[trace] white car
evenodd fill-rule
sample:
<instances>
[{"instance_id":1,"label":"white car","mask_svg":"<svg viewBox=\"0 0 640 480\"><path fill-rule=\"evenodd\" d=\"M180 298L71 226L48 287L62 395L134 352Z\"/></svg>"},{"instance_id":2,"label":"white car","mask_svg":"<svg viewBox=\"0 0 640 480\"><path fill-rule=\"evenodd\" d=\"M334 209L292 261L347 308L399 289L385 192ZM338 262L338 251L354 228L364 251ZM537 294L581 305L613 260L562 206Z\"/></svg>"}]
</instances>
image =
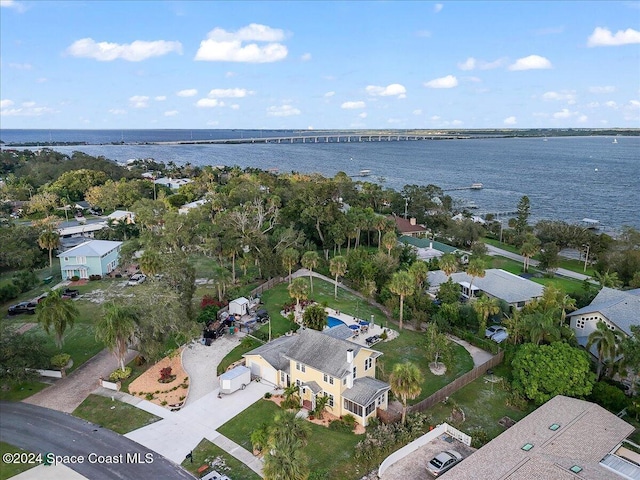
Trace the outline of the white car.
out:
<instances>
[{"instance_id":1,"label":"white car","mask_svg":"<svg viewBox=\"0 0 640 480\"><path fill-rule=\"evenodd\" d=\"M143 274L136 274L132 275L127 283L127 285L132 286L138 285L142 283L146 280L146 276Z\"/></svg>"},{"instance_id":2,"label":"white car","mask_svg":"<svg viewBox=\"0 0 640 480\"><path fill-rule=\"evenodd\" d=\"M485 337L490 339L498 343L502 342L508 338L508 334L507 329L499 325L492 325L486 329L485 333Z\"/></svg>"}]
</instances>

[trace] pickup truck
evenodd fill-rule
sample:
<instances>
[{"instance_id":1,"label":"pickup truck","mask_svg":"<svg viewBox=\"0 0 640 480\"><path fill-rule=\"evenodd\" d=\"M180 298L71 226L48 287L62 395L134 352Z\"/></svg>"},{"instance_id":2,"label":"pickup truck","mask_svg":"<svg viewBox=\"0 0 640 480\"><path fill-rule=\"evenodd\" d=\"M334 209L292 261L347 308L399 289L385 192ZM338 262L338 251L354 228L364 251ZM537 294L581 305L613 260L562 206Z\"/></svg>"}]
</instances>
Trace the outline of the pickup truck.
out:
<instances>
[{"instance_id":1,"label":"pickup truck","mask_svg":"<svg viewBox=\"0 0 640 480\"><path fill-rule=\"evenodd\" d=\"M79 294L79 290L75 289L65 288L62 292L62 298L68 299L71 298L76 298Z\"/></svg>"},{"instance_id":2,"label":"pickup truck","mask_svg":"<svg viewBox=\"0 0 640 480\"><path fill-rule=\"evenodd\" d=\"M13 305L8 308L8 315L15 315L25 313L32 314L36 314L36 308L37 304L33 302L20 302L20 303Z\"/></svg>"}]
</instances>

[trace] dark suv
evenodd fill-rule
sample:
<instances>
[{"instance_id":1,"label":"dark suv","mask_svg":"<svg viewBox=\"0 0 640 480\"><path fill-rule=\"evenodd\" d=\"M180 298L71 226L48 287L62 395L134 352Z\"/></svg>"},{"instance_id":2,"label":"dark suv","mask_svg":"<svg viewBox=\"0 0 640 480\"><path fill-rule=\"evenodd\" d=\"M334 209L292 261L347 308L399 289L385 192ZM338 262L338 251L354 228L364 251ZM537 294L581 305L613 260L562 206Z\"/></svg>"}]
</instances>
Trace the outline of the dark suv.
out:
<instances>
[{"instance_id":1,"label":"dark suv","mask_svg":"<svg viewBox=\"0 0 640 480\"><path fill-rule=\"evenodd\" d=\"M36 314L36 308L37 304L33 302L21 302L17 304L10 306L8 310L8 315L15 315L25 313L32 314Z\"/></svg>"}]
</instances>

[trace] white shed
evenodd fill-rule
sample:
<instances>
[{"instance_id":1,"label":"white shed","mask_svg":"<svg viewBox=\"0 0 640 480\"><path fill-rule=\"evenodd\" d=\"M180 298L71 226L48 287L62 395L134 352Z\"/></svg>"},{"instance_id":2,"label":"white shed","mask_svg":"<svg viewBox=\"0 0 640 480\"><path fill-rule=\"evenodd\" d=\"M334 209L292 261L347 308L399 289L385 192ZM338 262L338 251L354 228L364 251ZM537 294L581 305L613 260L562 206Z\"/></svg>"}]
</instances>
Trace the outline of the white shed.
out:
<instances>
[{"instance_id":1,"label":"white shed","mask_svg":"<svg viewBox=\"0 0 640 480\"><path fill-rule=\"evenodd\" d=\"M240 316L244 315L249 314L249 301L246 297L241 297L234 300L229 303L229 314L232 315L240 315Z\"/></svg>"}]
</instances>

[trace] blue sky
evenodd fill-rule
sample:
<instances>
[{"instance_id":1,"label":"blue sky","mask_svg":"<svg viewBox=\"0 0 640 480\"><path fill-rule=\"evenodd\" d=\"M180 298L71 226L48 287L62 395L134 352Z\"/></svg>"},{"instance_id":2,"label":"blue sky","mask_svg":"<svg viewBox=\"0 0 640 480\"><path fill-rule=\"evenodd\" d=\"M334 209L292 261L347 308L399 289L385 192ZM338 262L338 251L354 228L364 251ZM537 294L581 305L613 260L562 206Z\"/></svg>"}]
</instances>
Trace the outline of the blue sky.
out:
<instances>
[{"instance_id":1,"label":"blue sky","mask_svg":"<svg viewBox=\"0 0 640 480\"><path fill-rule=\"evenodd\" d=\"M308 129L369 128L575 128L640 127L640 1L433 2L421 1L352 2L56 1L0 0L0 123L2 128L117 128L267 128Z\"/></svg>"}]
</instances>

